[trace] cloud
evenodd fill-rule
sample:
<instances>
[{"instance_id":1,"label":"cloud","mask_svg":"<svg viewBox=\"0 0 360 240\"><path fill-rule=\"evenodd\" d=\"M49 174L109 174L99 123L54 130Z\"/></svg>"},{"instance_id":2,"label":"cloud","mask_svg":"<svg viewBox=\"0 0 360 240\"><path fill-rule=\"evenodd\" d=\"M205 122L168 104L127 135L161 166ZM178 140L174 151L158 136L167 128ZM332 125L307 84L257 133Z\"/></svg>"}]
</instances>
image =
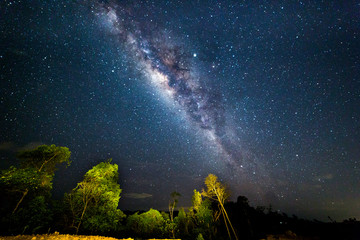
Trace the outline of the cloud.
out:
<instances>
[{"instance_id":1,"label":"cloud","mask_svg":"<svg viewBox=\"0 0 360 240\"><path fill-rule=\"evenodd\" d=\"M320 182L326 180L330 180L334 178L333 174L329 173L326 174L315 176L313 180L315 181L319 181Z\"/></svg>"},{"instance_id":2,"label":"cloud","mask_svg":"<svg viewBox=\"0 0 360 240\"><path fill-rule=\"evenodd\" d=\"M12 142L1 142L0 145L0 151L15 151L17 150L17 146Z\"/></svg>"},{"instance_id":3,"label":"cloud","mask_svg":"<svg viewBox=\"0 0 360 240\"><path fill-rule=\"evenodd\" d=\"M125 199L126 198L139 199L149 198L153 196L152 195L147 193L128 193L124 194Z\"/></svg>"},{"instance_id":4,"label":"cloud","mask_svg":"<svg viewBox=\"0 0 360 240\"><path fill-rule=\"evenodd\" d=\"M5 142L0 142L0 151L5 151L14 152L30 150L34 149L39 146L44 144L45 143L37 142L30 142L23 146L19 146L14 143L15 142L11 142L3 141Z\"/></svg>"},{"instance_id":5,"label":"cloud","mask_svg":"<svg viewBox=\"0 0 360 240\"><path fill-rule=\"evenodd\" d=\"M328 180L329 180L333 179L333 175L330 173L329 173L325 175L321 178Z\"/></svg>"},{"instance_id":6,"label":"cloud","mask_svg":"<svg viewBox=\"0 0 360 240\"><path fill-rule=\"evenodd\" d=\"M17 150L21 151L32 150L39 146L44 144L45 143L37 142L31 142L27 144L22 147L18 147L20 148Z\"/></svg>"}]
</instances>

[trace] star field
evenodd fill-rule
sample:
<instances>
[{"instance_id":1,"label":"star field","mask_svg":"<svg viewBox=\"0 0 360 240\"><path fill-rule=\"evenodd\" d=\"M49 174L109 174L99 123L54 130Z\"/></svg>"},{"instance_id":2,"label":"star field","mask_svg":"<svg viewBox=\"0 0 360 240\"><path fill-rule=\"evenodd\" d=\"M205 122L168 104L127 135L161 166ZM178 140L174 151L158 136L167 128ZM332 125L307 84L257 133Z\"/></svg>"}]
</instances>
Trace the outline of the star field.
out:
<instances>
[{"instance_id":1,"label":"star field","mask_svg":"<svg viewBox=\"0 0 360 240\"><path fill-rule=\"evenodd\" d=\"M87 170L100 161L110 158L119 165L120 181L124 193L119 203L122 209L166 208L171 193L175 190L181 193L180 205L189 206L193 188L200 189L208 173L215 173L231 189L233 201L239 195L247 196L253 205L272 205L275 209L302 217L326 220L328 216L340 220L351 217L360 218L360 109L360 31L360 4L355 2L331 1L282 1L275 3L259 1L11 1L5 0L0 5L1 18L0 87L0 146L1 166L7 167L13 162L14 152L24 147L44 143L70 147L73 165L58 172L55 179L56 195L61 197L63 192L73 188Z\"/></svg>"}]
</instances>

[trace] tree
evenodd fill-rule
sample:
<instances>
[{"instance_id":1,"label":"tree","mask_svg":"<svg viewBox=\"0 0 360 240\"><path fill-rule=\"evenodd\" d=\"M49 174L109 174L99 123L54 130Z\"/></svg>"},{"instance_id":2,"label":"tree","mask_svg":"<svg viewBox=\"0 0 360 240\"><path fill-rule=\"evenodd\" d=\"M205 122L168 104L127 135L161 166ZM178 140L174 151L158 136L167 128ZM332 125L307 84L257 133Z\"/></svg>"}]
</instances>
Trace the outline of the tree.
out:
<instances>
[{"instance_id":1,"label":"tree","mask_svg":"<svg viewBox=\"0 0 360 240\"><path fill-rule=\"evenodd\" d=\"M195 235L198 235L200 232L202 235L206 235L207 238L211 238L211 235L215 234L215 230L213 224L215 222L216 216L214 216L214 213L211 208L211 202L207 199L203 199L203 198L200 192L198 192L195 188L192 198L192 206L189 213L192 217L194 222L196 226L194 230L195 230Z\"/></svg>"},{"instance_id":2,"label":"tree","mask_svg":"<svg viewBox=\"0 0 360 240\"><path fill-rule=\"evenodd\" d=\"M22 218L22 222L26 222L26 228L30 229L32 233L36 233L40 230L46 231L48 225L52 219L52 214L51 210L48 205L49 205L44 196L37 196L32 199L31 200L26 208L19 209L19 213L17 217Z\"/></svg>"},{"instance_id":3,"label":"tree","mask_svg":"<svg viewBox=\"0 0 360 240\"><path fill-rule=\"evenodd\" d=\"M20 194L20 195L12 212L13 215L16 212L20 205L28 194L30 190L30 192L34 192L40 190L41 187L45 190L49 190L50 186L47 184L41 184L49 181L42 181L42 176L35 169L31 168L17 168L12 166L8 169L2 171L0 181L2 186L6 191L16 195Z\"/></svg>"},{"instance_id":4,"label":"tree","mask_svg":"<svg viewBox=\"0 0 360 240\"><path fill-rule=\"evenodd\" d=\"M217 176L213 174L209 174L206 178L205 180L205 184L207 188L205 192L204 188L202 191L202 195L214 201L218 202L220 211L224 219L225 224L230 240L231 236L229 228L229 225L236 239L237 240L238 240L237 234L236 233L233 227L226 211L224 207L224 204L226 200L229 196L229 194L225 187L218 181Z\"/></svg>"},{"instance_id":5,"label":"tree","mask_svg":"<svg viewBox=\"0 0 360 240\"><path fill-rule=\"evenodd\" d=\"M161 235L162 234L165 221L163 215L157 210L155 210L151 208L150 210L141 214L138 214L138 212L134 214L129 216L127 220L127 229L131 231L136 234L145 238L150 237L157 237Z\"/></svg>"},{"instance_id":6,"label":"tree","mask_svg":"<svg viewBox=\"0 0 360 240\"><path fill-rule=\"evenodd\" d=\"M184 236L188 236L189 234L189 228L190 220L185 211L184 208L180 208L178 215L174 218L174 222L176 226L177 231L180 235L182 239L183 237Z\"/></svg>"},{"instance_id":7,"label":"tree","mask_svg":"<svg viewBox=\"0 0 360 240\"><path fill-rule=\"evenodd\" d=\"M170 222L169 227L170 225L170 229L172 236L172 238L175 238L175 232L174 215L174 211L176 206L178 202L178 197L182 196L181 195L181 194L175 191L171 193L171 198L172 198L170 202L169 201L169 206Z\"/></svg>"},{"instance_id":8,"label":"tree","mask_svg":"<svg viewBox=\"0 0 360 240\"><path fill-rule=\"evenodd\" d=\"M18 154L18 156L21 160L21 167L19 168L12 166L7 170L4 170L1 175L1 182L9 192L17 192L21 193L20 199L17 203L13 213L14 214L25 197L30 192L28 191L42 190L49 193L52 188L52 182L56 165L65 162L69 163L70 151L65 147L57 147L54 145L49 146L45 145L41 145L35 149L23 151Z\"/></svg>"},{"instance_id":9,"label":"tree","mask_svg":"<svg viewBox=\"0 0 360 240\"><path fill-rule=\"evenodd\" d=\"M211 203L207 199L203 200L201 193L196 190L194 190L194 193L192 197L192 205L193 203L192 209L195 210L195 214L197 221L199 225L205 225L205 227L209 228L213 217L213 212L211 209Z\"/></svg>"},{"instance_id":10,"label":"tree","mask_svg":"<svg viewBox=\"0 0 360 240\"><path fill-rule=\"evenodd\" d=\"M203 201L201 193L199 192L195 189L194 188L194 193L192 197L192 208L197 211L199 211L199 209L201 206Z\"/></svg>"},{"instance_id":11,"label":"tree","mask_svg":"<svg viewBox=\"0 0 360 240\"><path fill-rule=\"evenodd\" d=\"M40 190L44 194L48 194L49 196L52 188L52 182L56 166L64 162L70 165L70 152L68 148L64 147L57 147L54 145L49 146L45 145L41 145L35 149L23 151L18 154L18 157L21 161L21 167L17 168L13 166L6 170L2 171L0 180L0 184L9 192L16 193L20 193L19 199L16 204L12 212L13 215L18 209L20 205L29 192L33 192L37 191L38 195Z\"/></svg>"},{"instance_id":12,"label":"tree","mask_svg":"<svg viewBox=\"0 0 360 240\"><path fill-rule=\"evenodd\" d=\"M50 212L48 208L52 189L52 183L56 168L59 164L64 163L70 164L70 152L68 148L64 147L42 145L34 149L20 152L17 156L21 161L19 167L12 166L8 169L2 171L0 179L0 187L5 193L2 201L6 203L3 209L2 215L7 215L6 220L9 224L12 223L18 230L23 227L22 223L26 224L26 229L37 230L40 226L35 226L38 222L43 226L48 221ZM41 211L37 208L31 206L41 206ZM9 209L12 209L10 213Z\"/></svg>"},{"instance_id":13,"label":"tree","mask_svg":"<svg viewBox=\"0 0 360 240\"><path fill-rule=\"evenodd\" d=\"M45 172L51 175L53 175L58 164L65 163L69 166L71 162L70 161L70 150L66 147L58 147L54 145L42 145L32 150L28 150L19 152L17 156L21 161L22 168L35 168L39 172Z\"/></svg>"},{"instance_id":14,"label":"tree","mask_svg":"<svg viewBox=\"0 0 360 240\"><path fill-rule=\"evenodd\" d=\"M71 193L65 195L65 201L67 204L72 216L72 222L71 226L76 229L76 234L78 233L82 224L84 225L84 228L97 232L104 232L117 229L121 220L125 215L121 210L117 209L121 191L120 186L118 183L118 164L111 164L111 158L106 162L101 162L95 166L84 175L84 180L78 184L76 188L73 189Z\"/></svg>"},{"instance_id":15,"label":"tree","mask_svg":"<svg viewBox=\"0 0 360 240\"><path fill-rule=\"evenodd\" d=\"M201 233L199 233L196 239L197 240L204 240L204 239Z\"/></svg>"}]
</instances>

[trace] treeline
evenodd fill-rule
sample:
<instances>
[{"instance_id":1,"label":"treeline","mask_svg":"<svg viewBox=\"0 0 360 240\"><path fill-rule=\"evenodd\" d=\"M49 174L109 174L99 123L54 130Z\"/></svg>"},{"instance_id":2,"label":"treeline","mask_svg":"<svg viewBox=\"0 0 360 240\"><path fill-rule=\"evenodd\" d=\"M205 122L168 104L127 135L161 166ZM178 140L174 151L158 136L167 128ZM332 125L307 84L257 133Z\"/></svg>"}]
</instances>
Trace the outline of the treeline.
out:
<instances>
[{"instance_id":1,"label":"treeline","mask_svg":"<svg viewBox=\"0 0 360 240\"><path fill-rule=\"evenodd\" d=\"M269 234L284 234L289 238L295 238L297 233L303 236L317 236L325 239L353 239L344 237L352 234L357 237L358 232L351 232L359 227L359 223L354 219L347 221L342 225L333 224L329 230L329 225L318 221L308 221L299 219L295 216L290 217L283 213L273 211L271 207L260 207L254 208L250 206L246 197L239 196L236 203L228 201L229 193L224 185L220 183L215 175L209 174L204 183L205 187L201 192L194 189L191 208L185 209L177 206L180 194L176 192L171 193L169 197L169 211L163 212L154 209L144 212L139 212L124 214L118 207L121 191L118 181L118 165L112 163L111 159L96 165L85 174L82 181L73 189L64 195L63 200L54 200L51 196L53 178L57 167L63 164L70 165L70 152L68 148L64 147L42 145L34 149L18 153L20 164L1 171L0 184L0 217L0 230L2 235L7 235L49 233L56 231L63 233L82 234L98 234L117 237L158 238L205 239L258 239L265 238Z\"/></svg>"}]
</instances>

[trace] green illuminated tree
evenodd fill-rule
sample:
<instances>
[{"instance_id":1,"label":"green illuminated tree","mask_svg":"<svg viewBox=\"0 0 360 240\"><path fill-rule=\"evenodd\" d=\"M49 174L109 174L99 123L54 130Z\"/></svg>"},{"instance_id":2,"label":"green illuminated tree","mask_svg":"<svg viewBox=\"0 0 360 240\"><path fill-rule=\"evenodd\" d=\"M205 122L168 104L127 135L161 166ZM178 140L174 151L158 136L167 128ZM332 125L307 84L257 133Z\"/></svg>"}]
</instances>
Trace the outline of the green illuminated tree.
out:
<instances>
[{"instance_id":1,"label":"green illuminated tree","mask_svg":"<svg viewBox=\"0 0 360 240\"><path fill-rule=\"evenodd\" d=\"M12 211L12 215L17 211L20 205L28 194L30 192L32 193L41 190L42 187L44 191L45 190L50 190L48 184L49 180L47 179L42 182L42 178L49 176L40 175L34 168L17 168L12 166L8 169L2 171L0 180L2 188L9 193L18 199L14 208Z\"/></svg>"},{"instance_id":2,"label":"green illuminated tree","mask_svg":"<svg viewBox=\"0 0 360 240\"><path fill-rule=\"evenodd\" d=\"M224 204L226 200L229 196L229 194L224 185L221 184L218 180L217 176L213 174L209 174L206 178L205 180L205 184L207 188L205 192L204 188L202 191L202 195L214 201L218 202L220 213L223 216L226 228L230 239L231 239L231 234L229 229L229 225L230 227L234 236L235 236L236 240L238 240L237 234L236 233L233 227L226 211L224 207Z\"/></svg>"},{"instance_id":3,"label":"green illuminated tree","mask_svg":"<svg viewBox=\"0 0 360 240\"><path fill-rule=\"evenodd\" d=\"M180 208L179 212L177 217L174 218L174 221L176 225L176 229L178 234L180 234L181 239L182 237L183 236L188 236L189 234L189 227L191 219L188 217L184 209L185 208Z\"/></svg>"},{"instance_id":4,"label":"green illuminated tree","mask_svg":"<svg viewBox=\"0 0 360 240\"><path fill-rule=\"evenodd\" d=\"M213 224L216 220L215 221L216 216L213 215L216 214L212 211L211 206L211 202L207 199L203 199L203 198L202 194L195 189L192 198L192 206L190 209L189 215L192 216L194 223L196 226L194 234L197 235L200 233L203 235L205 235L209 238L211 238L211 235L215 233L214 225Z\"/></svg>"},{"instance_id":5,"label":"green illuminated tree","mask_svg":"<svg viewBox=\"0 0 360 240\"><path fill-rule=\"evenodd\" d=\"M175 239L175 234L176 228L175 230L174 215L174 211L177 205L178 201L178 199L181 195L181 194L175 191L171 193L171 201L169 203L169 209L170 219L169 228L173 239L174 237Z\"/></svg>"},{"instance_id":6,"label":"green illuminated tree","mask_svg":"<svg viewBox=\"0 0 360 240\"><path fill-rule=\"evenodd\" d=\"M70 152L68 148L64 147L58 147L54 145L41 145L34 149L20 152L17 156L21 160L20 167L11 166L10 168L2 171L0 178L0 187L3 192L0 197L5 204L2 209L1 215L6 216L4 221L13 226L16 232L24 227L27 229L34 231L41 226L45 226L45 222L49 220L50 212L48 208L50 200L52 187L52 183L56 167L62 163L70 164ZM41 225L35 227L35 225L41 222ZM38 206L36 208L32 206Z\"/></svg>"},{"instance_id":7,"label":"green illuminated tree","mask_svg":"<svg viewBox=\"0 0 360 240\"><path fill-rule=\"evenodd\" d=\"M155 210L151 208L150 210L141 214L136 213L132 215L129 216L127 220L127 229L131 231L136 234L145 238L150 237L156 237L161 236L162 232L163 234L163 229L165 221L163 215L157 210Z\"/></svg>"},{"instance_id":8,"label":"green illuminated tree","mask_svg":"<svg viewBox=\"0 0 360 240\"><path fill-rule=\"evenodd\" d=\"M54 145L49 146L45 145L41 145L35 149L23 151L18 154L18 157L21 161L21 167L17 168L13 166L6 170L1 171L0 183L8 192L17 194L19 195L18 200L12 212L13 215L18 209L20 205L29 193L33 193L45 195L49 195L52 188L52 182L55 171L58 164L64 163L70 164L70 152L68 148L64 147L57 147Z\"/></svg>"},{"instance_id":9,"label":"green illuminated tree","mask_svg":"<svg viewBox=\"0 0 360 240\"><path fill-rule=\"evenodd\" d=\"M47 146L49 145L42 145L32 150L28 150L19 152L17 156L21 161L22 168L35 168L39 172L44 172L53 176L57 166L62 163L67 163L65 164L70 165L70 152L68 148L64 147L60 147L53 145Z\"/></svg>"},{"instance_id":10,"label":"green illuminated tree","mask_svg":"<svg viewBox=\"0 0 360 240\"><path fill-rule=\"evenodd\" d=\"M118 164L111 164L111 159L106 162L102 162L95 166L84 175L84 180L78 184L76 188L73 189L71 193L65 195L65 200L72 216L72 227L76 228L76 233L78 233L82 224L84 229L90 230L94 232L105 232L118 229L121 220L125 215L121 210L117 209L121 191L120 186L118 183Z\"/></svg>"}]
</instances>

